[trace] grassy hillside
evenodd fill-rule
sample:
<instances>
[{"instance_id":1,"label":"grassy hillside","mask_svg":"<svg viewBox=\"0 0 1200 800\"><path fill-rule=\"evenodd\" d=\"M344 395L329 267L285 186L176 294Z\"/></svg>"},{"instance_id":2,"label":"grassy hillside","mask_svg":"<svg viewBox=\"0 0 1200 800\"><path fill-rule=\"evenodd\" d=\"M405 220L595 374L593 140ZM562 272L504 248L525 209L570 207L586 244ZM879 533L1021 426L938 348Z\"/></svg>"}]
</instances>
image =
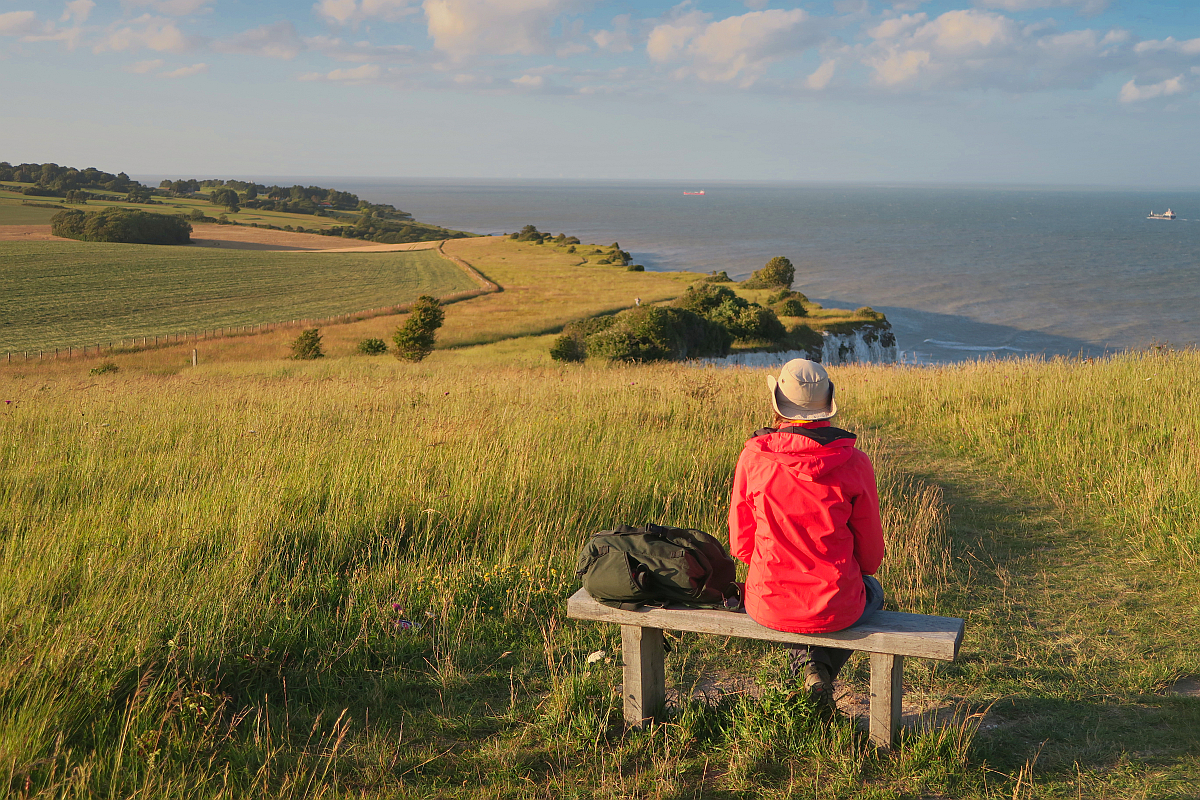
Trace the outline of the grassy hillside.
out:
<instances>
[{"instance_id":1,"label":"grassy hillside","mask_svg":"<svg viewBox=\"0 0 1200 800\"><path fill-rule=\"evenodd\" d=\"M421 294L445 295L477 287L457 266L434 251L367 253L270 252L161 246L63 242L0 243L0 352L114 341L127 338L196 331L200 329L334 315L411 301Z\"/></svg>"},{"instance_id":2,"label":"grassy hillside","mask_svg":"<svg viewBox=\"0 0 1200 800\"><path fill-rule=\"evenodd\" d=\"M834 369L845 425L857 430L879 473L890 550L882 577L893 607L966 617L967 637L957 664L907 663L908 698L939 717L908 731L896 754L875 754L849 723L823 721L781 685L782 653L765 645L692 636L676 639L668 669L671 686L759 687L712 705L686 700L653 732L624 732L619 723L619 640L612 632L562 619L576 549L588 533L625 521L693 525L722 534L731 469L745 434L767 421L764 370L549 365L544 336L436 352L421 365L350 355L356 336L398 324L394 316L326 329L331 357L315 363L287 362L284 335L208 346L199 368L183 368L183 350L116 355L119 373L89 377L92 361L0 366L0 620L0 742L14 791L43 796L276 797L788 797L913 797L1188 797L1200 780L1200 701L1171 695L1171 687L1200 671L1200 621L1191 610L1197 591L1197 353L1153 352L1097 362L991 362L934 369L863 367ZM489 278L508 268L506 292L448 306L446 336L502 338L623 297L625 279L676 280L594 267L508 266L521 244L489 254ZM866 661L856 656L845 676L865 693ZM505 306L520 292L541 302Z\"/></svg>"}]
</instances>

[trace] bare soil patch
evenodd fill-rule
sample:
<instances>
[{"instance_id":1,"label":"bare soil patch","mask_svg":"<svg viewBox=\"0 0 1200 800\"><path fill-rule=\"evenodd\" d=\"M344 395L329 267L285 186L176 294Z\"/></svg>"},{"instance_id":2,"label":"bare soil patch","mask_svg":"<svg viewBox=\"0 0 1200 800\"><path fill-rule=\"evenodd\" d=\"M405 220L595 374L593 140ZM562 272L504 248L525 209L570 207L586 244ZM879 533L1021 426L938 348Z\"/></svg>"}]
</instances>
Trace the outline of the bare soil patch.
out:
<instances>
[{"instance_id":1,"label":"bare soil patch","mask_svg":"<svg viewBox=\"0 0 1200 800\"><path fill-rule=\"evenodd\" d=\"M1170 696L1200 698L1200 677L1196 676L1185 676L1178 680L1167 689L1167 694Z\"/></svg>"},{"instance_id":2,"label":"bare soil patch","mask_svg":"<svg viewBox=\"0 0 1200 800\"><path fill-rule=\"evenodd\" d=\"M438 241L401 244L364 244L361 240L232 225L203 224L193 226L192 247L217 247L229 249L280 251L341 252L381 252L432 249L437 247ZM0 225L0 241L76 241L51 235L49 225Z\"/></svg>"},{"instance_id":3,"label":"bare soil patch","mask_svg":"<svg viewBox=\"0 0 1200 800\"><path fill-rule=\"evenodd\" d=\"M0 225L0 241L68 241L50 234L51 225Z\"/></svg>"},{"instance_id":4,"label":"bare soil patch","mask_svg":"<svg viewBox=\"0 0 1200 800\"><path fill-rule=\"evenodd\" d=\"M193 226L193 247L220 247L229 249L315 251L363 252L397 250L423 249L437 245L425 242L405 245L391 245L365 244L360 240L331 236L228 225L202 224Z\"/></svg>"}]
</instances>

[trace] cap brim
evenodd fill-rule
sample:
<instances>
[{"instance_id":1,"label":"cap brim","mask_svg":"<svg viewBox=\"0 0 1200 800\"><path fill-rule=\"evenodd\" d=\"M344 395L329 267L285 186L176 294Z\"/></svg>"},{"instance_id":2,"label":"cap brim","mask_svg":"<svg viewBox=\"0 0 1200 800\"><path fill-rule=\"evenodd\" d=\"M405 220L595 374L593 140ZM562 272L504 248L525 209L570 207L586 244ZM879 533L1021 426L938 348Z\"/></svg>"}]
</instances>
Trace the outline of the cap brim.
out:
<instances>
[{"instance_id":1,"label":"cap brim","mask_svg":"<svg viewBox=\"0 0 1200 800\"><path fill-rule=\"evenodd\" d=\"M779 392L777 380L774 375L768 375L768 383L770 390L772 405L775 411L782 417L793 420L812 421L817 421L833 417L837 412L837 406L835 398L835 388L830 380L830 400L828 406L818 409L807 409L791 402Z\"/></svg>"}]
</instances>

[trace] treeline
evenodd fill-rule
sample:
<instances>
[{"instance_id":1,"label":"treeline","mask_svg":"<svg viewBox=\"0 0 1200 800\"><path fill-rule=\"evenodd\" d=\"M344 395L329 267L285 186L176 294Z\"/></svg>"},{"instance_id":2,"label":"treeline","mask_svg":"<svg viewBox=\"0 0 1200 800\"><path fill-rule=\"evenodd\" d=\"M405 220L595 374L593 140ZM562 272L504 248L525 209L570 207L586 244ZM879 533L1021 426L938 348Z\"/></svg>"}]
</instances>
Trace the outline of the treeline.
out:
<instances>
[{"instance_id":1,"label":"treeline","mask_svg":"<svg viewBox=\"0 0 1200 800\"><path fill-rule=\"evenodd\" d=\"M152 191L122 172L115 175L92 167L81 169L50 163L41 164L25 163L14 165L8 162L0 162L0 181L5 181L35 184L23 189L22 193L28 196L69 198L73 201L85 201L93 196L86 190L123 193L129 202L148 202Z\"/></svg>"},{"instance_id":2,"label":"treeline","mask_svg":"<svg viewBox=\"0 0 1200 800\"><path fill-rule=\"evenodd\" d=\"M323 187L294 185L287 187L234 180L210 179L163 180L157 190L167 196L186 197L206 192L214 204L225 206L232 211L242 208L321 216L333 214L338 211L369 212L377 218L398 221L412 221L412 215L389 204L375 204L361 199L353 193Z\"/></svg>"},{"instance_id":3,"label":"treeline","mask_svg":"<svg viewBox=\"0 0 1200 800\"><path fill-rule=\"evenodd\" d=\"M338 211L369 213L379 228L378 221L413 223L412 215L389 204L371 203L352 193L324 187L295 185L287 187L235 180L213 179L163 180L157 188L146 187L123 172L114 175L92 167L81 169L50 163L23 163L15 165L0 161L0 181L34 184L20 190L26 196L63 198L70 202L85 202L90 199L111 199L143 204L159 204L155 197L188 197L207 192L215 203L236 212L242 208L317 216L336 216ZM402 225L382 233L406 234ZM111 196L99 195L100 192L118 193Z\"/></svg>"},{"instance_id":4,"label":"treeline","mask_svg":"<svg viewBox=\"0 0 1200 800\"><path fill-rule=\"evenodd\" d=\"M51 218L52 235L86 241L149 244L186 244L191 242L192 227L182 216L151 213L135 209L110 207L91 213L73 209L62 210Z\"/></svg>"},{"instance_id":5,"label":"treeline","mask_svg":"<svg viewBox=\"0 0 1200 800\"><path fill-rule=\"evenodd\" d=\"M379 221L365 214L356 225L335 226L324 228L309 228L287 225L281 226L259 223L250 223L250 227L358 239L383 244L397 244L446 239L471 238L472 234L450 230L419 222L409 222ZM224 215L215 220L193 211L192 221L214 221L219 223L232 224L230 220Z\"/></svg>"}]
</instances>

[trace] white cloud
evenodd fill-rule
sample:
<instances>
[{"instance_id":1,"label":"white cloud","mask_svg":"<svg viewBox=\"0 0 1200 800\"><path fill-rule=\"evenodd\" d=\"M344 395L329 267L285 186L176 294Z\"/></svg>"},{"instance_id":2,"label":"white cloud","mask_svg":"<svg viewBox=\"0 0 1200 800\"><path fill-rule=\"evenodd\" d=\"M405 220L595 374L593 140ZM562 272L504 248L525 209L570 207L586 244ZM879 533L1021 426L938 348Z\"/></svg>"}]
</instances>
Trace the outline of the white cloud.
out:
<instances>
[{"instance_id":1,"label":"white cloud","mask_svg":"<svg viewBox=\"0 0 1200 800\"><path fill-rule=\"evenodd\" d=\"M1012 20L1003 16L965 10L957 10L944 13L921 28L920 33L924 37L933 39L938 46L946 50L960 51L969 50L977 51L997 45L1003 45L1015 40L1017 33L1017 26Z\"/></svg>"},{"instance_id":2,"label":"white cloud","mask_svg":"<svg viewBox=\"0 0 1200 800\"><path fill-rule=\"evenodd\" d=\"M1133 48L1137 54L1153 53L1176 53L1184 55L1195 55L1200 54L1200 38L1178 41L1171 36L1164 40L1148 40L1140 42Z\"/></svg>"},{"instance_id":3,"label":"white cloud","mask_svg":"<svg viewBox=\"0 0 1200 800\"><path fill-rule=\"evenodd\" d=\"M1026 91L1054 88L1087 88L1095 85L1103 75L1133 66L1128 33L1121 30L1100 31L1089 29L1062 32L1051 22L1023 26L1011 18L986 11L967 9L947 12L930 20L923 12L885 20L866 31L873 41L869 46L853 48L864 64L873 70L872 81L879 86L898 88L955 89L999 88L1010 91Z\"/></svg>"},{"instance_id":4,"label":"white cloud","mask_svg":"<svg viewBox=\"0 0 1200 800\"><path fill-rule=\"evenodd\" d=\"M66 22L73 21L77 24L81 24L87 21L96 4L93 0L72 0L65 4L64 11L59 21Z\"/></svg>"},{"instance_id":5,"label":"white cloud","mask_svg":"<svg viewBox=\"0 0 1200 800\"><path fill-rule=\"evenodd\" d=\"M599 30L590 34L592 40L600 50L614 53L629 52L633 50L633 44L630 32L631 17L627 13L614 18L612 22L612 30Z\"/></svg>"},{"instance_id":6,"label":"white cloud","mask_svg":"<svg viewBox=\"0 0 1200 800\"><path fill-rule=\"evenodd\" d=\"M708 15L692 12L673 22L661 24L651 31L646 50L653 60L664 62L686 59L691 64L678 71L677 75L692 75L704 81L717 82L737 81L743 88L751 85L764 73L770 64L788 56L799 54L818 42L818 32L802 9L784 10L773 9L748 13L705 24Z\"/></svg>"},{"instance_id":7,"label":"white cloud","mask_svg":"<svg viewBox=\"0 0 1200 800\"><path fill-rule=\"evenodd\" d=\"M1129 103L1180 94L1188 89L1184 84L1184 75L1181 74L1173 78L1167 79L1160 82L1139 87L1132 79L1123 86L1119 95L1120 102Z\"/></svg>"},{"instance_id":8,"label":"white cloud","mask_svg":"<svg viewBox=\"0 0 1200 800\"><path fill-rule=\"evenodd\" d=\"M147 14L133 21L130 25L112 31L107 38L96 45L94 49L99 53L107 50L120 51L135 50L144 48L160 52L180 52L191 48L191 43L172 21Z\"/></svg>"},{"instance_id":9,"label":"white cloud","mask_svg":"<svg viewBox=\"0 0 1200 800\"><path fill-rule=\"evenodd\" d=\"M458 57L482 54L518 54L529 55L547 51L551 36L551 29L557 17L572 5L572 0L424 0L423 6L427 19L428 31L437 49Z\"/></svg>"},{"instance_id":10,"label":"white cloud","mask_svg":"<svg viewBox=\"0 0 1200 800\"><path fill-rule=\"evenodd\" d=\"M309 81L321 81L351 83L364 83L378 80L382 74L382 69L377 65L366 64L352 69L336 69L328 73L308 73L300 76L300 80Z\"/></svg>"},{"instance_id":11,"label":"white cloud","mask_svg":"<svg viewBox=\"0 0 1200 800\"><path fill-rule=\"evenodd\" d=\"M313 6L315 12L328 21L341 25L351 24L370 19L381 19L387 21L397 21L417 11L414 5L415 0L321 0Z\"/></svg>"},{"instance_id":12,"label":"white cloud","mask_svg":"<svg viewBox=\"0 0 1200 800\"><path fill-rule=\"evenodd\" d=\"M187 67L183 67L172 71L162 73L161 76L167 78L183 78L193 76L207 72L209 68L206 63L198 63Z\"/></svg>"},{"instance_id":13,"label":"white cloud","mask_svg":"<svg viewBox=\"0 0 1200 800\"><path fill-rule=\"evenodd\" d=\"M542 88L545 83L545 77L540 75L525 74L517 78L512 79L511 82L519 87L533 89Z\"/></svg>"},{"instance_id":14,"label":"white cloud","mask_svg":"<svg viewBox=\"0 0 1200 800\"><path fill-rule=\"evenodd\" d=\"M698 11L690 11L669 22L658 25L651 31L647 44L647 52L653 60L663 62L674 60L684 51L690 41L700 33L711 19L711 15Z\"/></svg>"},{"instance_id":15,"label":"white cloud","mask_svg":"<svg viewBox=\"0 0 1200 800\"><path fill-rule=\"evenodd\" d=\"M15 11L0 14L0 35L19 36L32 33L40 28L35 11Z\"/></svg>"},{"instance_id":16,"label":"white cloud","mask_svg":"<svg viewBox=\"0 0 1200 800\"><path fill-rule=\"evenodd\" d=\"M808 88L819 91L825 89L828 85L834 74L836 66L836 61L832 59L824 60L818 68L806 78L805 84Z\"/></svg>"},{"instance_id":17,"label":"white cloud","mask_svg":"<svg viewBox=\"0 0 1200 800\"><path fill-rule=\"evenodd\" d=\"M931 52L924 50L909 49L911 50L893 50L881 58L870 59L866 62L875 70L874 80L878 83L888 86L893 86L907 82L913 79L931 62Z\"/></svg>"},{"instance_id":18,"label":"white cloud","mask_svg":"<svg viewBox=\"0 0 1200 800\"><path fill-rule=\"evenodd\" d=\"M269 25L266 25L246 31L228 39L215 42L212 47L219 52L227 53L250 54L287 60L295 58L304 48L304 44L291 21L280 21Z\"/></svg>"},{"instance_id":19,"label":"white cloud","mask_svg":"<svg viewBox=\"0 0 1200 800\"><path fill-rule=\"evenodd\" d=\"M212 4L216 0L121 0L122 6L126 8L149 8L158 13L179 16L190 15L202 10L207 10L206 7Z\"/></svg>"},{"instance_id":20,"label":"white cloud","mask_svg":"<svg viewBox=\"0 0 1200 800\"><path fill-rule=\"evenodd\" d=\"M134 74L147 74L156 71L164 65L164 61L159 58L154 60L147 60L134 63L125 67L124 71Z\"/></svg>"}]
</instances>

